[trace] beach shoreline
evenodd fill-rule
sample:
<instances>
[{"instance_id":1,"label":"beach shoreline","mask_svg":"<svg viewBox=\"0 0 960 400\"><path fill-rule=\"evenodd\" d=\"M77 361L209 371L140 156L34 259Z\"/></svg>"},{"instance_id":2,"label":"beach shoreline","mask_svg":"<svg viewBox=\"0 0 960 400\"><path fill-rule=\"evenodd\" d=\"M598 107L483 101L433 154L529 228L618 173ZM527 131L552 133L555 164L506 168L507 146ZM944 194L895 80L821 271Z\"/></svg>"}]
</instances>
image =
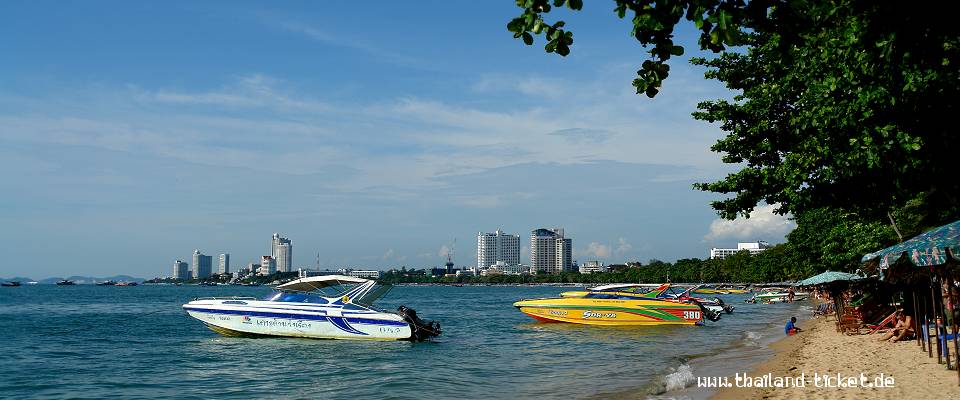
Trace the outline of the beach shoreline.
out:
<instances>
[{"instance_id":1,"label":"beach shoreline","mask_svg":"<svg viewBox=\"0 0 960 400\"><path fill-rule=\"evenodd\" d=\"M720 389L710 398L716 400L749 399L792 399L815 398L835 399L848 398L876 398L887 399L929 397L960 397L960 389L956 371L947 370L943 364L937 364L936 352L932 358L913 341L894 343L878 340L878 335L845 335L835 331L835 321L820 317L804 321L804 331L796 335L784 337L768 345L775 352L772 358L755 366L748 372L739 374L746 379L727 381L733 386L746 386L747 379L766 387L726 387ZM781 387L777 387L778 379Z\"/></svg>"}]
</instances>

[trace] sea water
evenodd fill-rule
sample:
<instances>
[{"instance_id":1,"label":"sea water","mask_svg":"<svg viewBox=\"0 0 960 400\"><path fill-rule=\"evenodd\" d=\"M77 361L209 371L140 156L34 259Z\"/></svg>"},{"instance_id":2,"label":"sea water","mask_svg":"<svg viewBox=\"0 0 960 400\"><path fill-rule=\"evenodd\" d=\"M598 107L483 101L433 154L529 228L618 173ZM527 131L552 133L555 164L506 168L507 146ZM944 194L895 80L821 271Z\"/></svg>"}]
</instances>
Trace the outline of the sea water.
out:
<instances>
[{"instance_id":1,"label":"sea water","mask_svg":"<svg viewBox=\"0 0 960 400\"><path fill-rule=\"evenodd\" d=\"M402 304L415 309L423 319L441 321L443 335L427 343L346 341L287 338L254 339L222 337L183 313L181 305L198 296L264 296L271 291L268 287L143 285L134 287L37 285L0 289L0 330L4 358L0 365L0 393L7 398L264 398L287 399L312 398L338 399L563 398L644 398L651 395L690 394L700 367L746 370L754 358L736 356L775 334L789 317L804 312L799 304L743 304L748 295L720 296L737 310L703 326L603 327L535 322L510 305L519 299L554 296L571 288L476 286L399 286L377 302L379 308L391 310Z\"/></svg>"}]
</instances>

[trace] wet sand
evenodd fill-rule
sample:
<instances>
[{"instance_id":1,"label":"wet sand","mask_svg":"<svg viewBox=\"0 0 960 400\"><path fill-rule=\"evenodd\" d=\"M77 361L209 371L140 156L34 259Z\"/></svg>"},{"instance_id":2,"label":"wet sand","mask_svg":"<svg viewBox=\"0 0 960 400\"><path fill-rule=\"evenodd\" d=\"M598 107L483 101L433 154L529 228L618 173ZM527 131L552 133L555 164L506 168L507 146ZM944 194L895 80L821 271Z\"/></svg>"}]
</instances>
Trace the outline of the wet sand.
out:
<instances>
[{"instance_id":1,"label":"wet sand","mask_svg":"<svg viewBox=\"0 0 960 400\"><path fill-rule=\"evenodd\" d=\"M880 335L869 335L849 336L836 332L834 319L826 320L822 317L807 321L801 326L806 331L773 343L769 346L776 353L772 359L759 365L746 375L754 380L770 374L771 378L782 377L794 378L790 383L799 383L796 379L802 375L805 383L803 387L771 388L722 388L711 398L720 400L745 399L845 399L960 398L960 385L956 371L947 370L944 364L938 364L935 349L932 358L918 346L916 340L896 343L878 341ZM838 387L837 373L848 383L851 377L857 382L853 387ZM885 384L893 387L860 387L862 373L870 385ZM823 375L830 377L829 384L835 387L825 387ZM814 380L818 375L821 379L819 388Z\"/></svg>"}]
</instances>

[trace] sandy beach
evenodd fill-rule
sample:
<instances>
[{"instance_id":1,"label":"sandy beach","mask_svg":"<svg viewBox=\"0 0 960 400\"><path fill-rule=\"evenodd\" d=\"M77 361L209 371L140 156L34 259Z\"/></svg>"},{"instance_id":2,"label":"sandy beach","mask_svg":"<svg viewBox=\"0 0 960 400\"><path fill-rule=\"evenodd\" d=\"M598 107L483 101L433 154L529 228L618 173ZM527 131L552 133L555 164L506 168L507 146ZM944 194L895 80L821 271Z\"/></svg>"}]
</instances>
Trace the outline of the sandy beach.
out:
<instances>
[{"instance_id":1,"label":"sandy beach","mask_svg":"<svg viewBox=\"0 0 960 400\"><path fill-rule=\"evenodd\" d=\"M754 380L765 376L794 378L788 383L798 383L796 379L802 375L805 381L804 387L773 388L724 388L711 398L720 400L735 399L804 399L809 398L846 399L955 398L960 397L960 389L956 371L948 371L943 364L938 364L935 351L933 359L923 352L914 340L896 343L878 341L879 335L848 336L835 332L835 321L819 318L805 321L804 332L775 342L769 346L776 352L772 359L758 366L746 375ZM852 376L859 382L862 373L871 385L884 384L890 387L860 387L859 383L852 387L838 387L837 374L844 380ZM830 387L825 387L824 375L829 377ZM817 387L817 377L821 387Z\"/></svg>"}]
</instances>

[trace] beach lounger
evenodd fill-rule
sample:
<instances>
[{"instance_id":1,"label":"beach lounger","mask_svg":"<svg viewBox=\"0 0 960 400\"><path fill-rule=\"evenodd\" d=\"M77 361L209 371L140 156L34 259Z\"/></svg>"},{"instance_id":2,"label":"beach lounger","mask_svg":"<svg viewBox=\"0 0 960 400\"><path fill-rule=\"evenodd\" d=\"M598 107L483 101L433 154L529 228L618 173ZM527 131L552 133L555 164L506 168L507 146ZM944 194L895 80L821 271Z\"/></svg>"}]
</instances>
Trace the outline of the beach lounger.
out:
<instances>
[{"instance_id":1,"label":"beach lounger","mask_svg":"<svg viewBox=\"0 0 960 400\"><path fill-rule=\"evenodd\" d=\"M887 329L887 328L891 329L896 327L896 311L892 313L879 323L874 325L868 324L867 327L871 329L870 335L878 331L882 329Z\"/></svg>"}]
</instances>

